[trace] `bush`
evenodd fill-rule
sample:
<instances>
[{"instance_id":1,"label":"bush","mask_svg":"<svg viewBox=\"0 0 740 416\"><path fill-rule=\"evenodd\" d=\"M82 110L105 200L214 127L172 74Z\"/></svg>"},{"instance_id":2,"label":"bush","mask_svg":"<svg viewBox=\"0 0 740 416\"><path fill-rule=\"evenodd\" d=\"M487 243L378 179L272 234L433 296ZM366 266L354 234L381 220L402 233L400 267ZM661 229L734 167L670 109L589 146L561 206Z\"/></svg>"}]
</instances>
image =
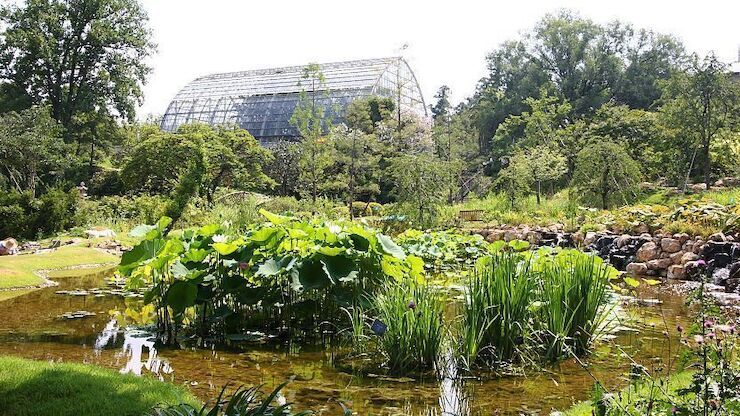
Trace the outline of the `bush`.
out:
<instances>
[{"instance_id":1,"label":"bush","mask_svg":"<svg viewBox=\"0 0 740 416\"><path fill-rule=\"evenodd\" d=\"M90 195L101 196L118 195L124 192L124 185L121 177L120 170L114 169L103 169L94 174L88 185Z\"/></svg>"},{"instance_id":2,"label":"bush","mask_svg":"<svg viewBox=\"0 0 740 416\"><path fill-rule=\"evenodd\" d=\"M168 201L165 197L146 195L128 196L107 196L97 199L84 200L80 203L76 213L77 223L81 225L100 226L106 226L120 229L122 224L126 229L142 223L154 223L163 215Z\"/></svg>"},{"instance_id":3,"label":"bush","mask_svg":"<svg viewBox=\"0 0 740 416\"><path fill-rule=\"evenodd\" d=\"M12 192L0 194L0 218L4 218L0 223L0 238L9 237L33 239L65 230L76 225L75 211L80 200L77 190L73 189L67 192L59 188L52 188L38 198L32 198L29 192Z\"/></svg>"}]
</instances>

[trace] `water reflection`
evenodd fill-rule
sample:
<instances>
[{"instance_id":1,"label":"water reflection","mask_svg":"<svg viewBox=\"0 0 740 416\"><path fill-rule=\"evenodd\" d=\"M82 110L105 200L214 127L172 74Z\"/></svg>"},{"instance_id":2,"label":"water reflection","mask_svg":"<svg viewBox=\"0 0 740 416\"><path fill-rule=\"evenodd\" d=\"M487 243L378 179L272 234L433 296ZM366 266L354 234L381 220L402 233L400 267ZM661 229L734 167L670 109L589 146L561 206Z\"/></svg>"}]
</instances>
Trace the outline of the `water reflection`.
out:
<instances>
[{"instance_id":1,"label":"water reflection","mask_svg":"<svg viewBox=\"0 0 740 416\"><path fill-rule=\"evenodd\" d=\"M155 337L149 332L128 328L124 330L120 328L116 319L112 319L107 324L95 341L94 348L96 355L100 355L101 351L110 345L115 346L119 333L123 334L123 345L120 350L116 355L117 358L122 358L125 362L125 366L119 370L123 374L129 373L141 376L144 369L157 376L162 380L164 374L171 374L173 370L169 362L158 357L157 349L155 347ZM143 361L144 352L145 348L147 353L147 360Z\"/></svg>"}]
</instances>

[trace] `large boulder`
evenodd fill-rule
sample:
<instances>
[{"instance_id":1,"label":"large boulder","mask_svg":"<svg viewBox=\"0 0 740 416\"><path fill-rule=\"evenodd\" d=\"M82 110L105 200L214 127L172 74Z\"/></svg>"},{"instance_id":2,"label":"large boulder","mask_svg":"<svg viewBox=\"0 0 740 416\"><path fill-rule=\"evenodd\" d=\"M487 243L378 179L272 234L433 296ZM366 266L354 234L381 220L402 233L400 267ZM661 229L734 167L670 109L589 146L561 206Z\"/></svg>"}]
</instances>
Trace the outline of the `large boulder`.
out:
<instances>
[{"instance_id":1,"label":"large boulder","mask_svg":"<svg viewBox=\"0 0 740 416\"><path fill-rule=\"evenodd\" d=\"M670 253L674 253L680 251L682 247L680 240L672 238L663 238L661 241L661 249L665 252Z\"/></svg>"},{"instance_id":2,"label":"large boulder","mask_svg":"<svg viewBox=\"0 0 740 416\"><path fill-rule=\"evenodd\" d=\"M684 266L678 265L673 265L668 268L667 278L672 279L684 279L685 275L685 271Z\"/></svg>"},{"instance_id":3,"label":"large boulder","mask_svg":"<svg viewBox=\"0 0 740 416\"><path fill-rule=\"evenodd\" d=\"M658 271L667 269L673 264L670 258L662 258L658 259L654 259L647 262L647 266L649 270L654 270Z\"/></svg>"},{"instance_id":4,"label":"large boulder","mask_svg":"<svg viewBox=\"0 0 740 416\"><path fill-rule=\"evenodd\" d=\"M673 264L682 264L682 258L685 253L683 251L679 251L668 255L671 260Z\"/></svg>"},{"instance_id":5,"label":"large boulder","mask_svg":"<svg viewBox=\"0 0 740 416\"><path fill-rule=\"evenodd\" d=\"M626 272L634 276L641 276L646 274L648 270L647 265L644 263L635 262L633 263L629 263L626 268Z\"/></svg>"},{"instance_id":6,"label":"large boulder","mask_svg":"<svg viewBox=\"0 0 740 416\"><path fill-rule=\"evenodd\" d=\"M695 261L699 259L699 255L692 252L685 252L681 258L681 264L684 265L689 262Z\"/></svg>"},{"instance_id":7,"label":"large boulder","mask_svg":"<svg viewBox=\"0 0 740 416\"><path fill-rule=\"evenodd\" d=\"M638 262L647 262L658 258L660 254L660 250L654 242L650 241L642 245L638 250L636 255Z\"/></svg>"}]
</instances>

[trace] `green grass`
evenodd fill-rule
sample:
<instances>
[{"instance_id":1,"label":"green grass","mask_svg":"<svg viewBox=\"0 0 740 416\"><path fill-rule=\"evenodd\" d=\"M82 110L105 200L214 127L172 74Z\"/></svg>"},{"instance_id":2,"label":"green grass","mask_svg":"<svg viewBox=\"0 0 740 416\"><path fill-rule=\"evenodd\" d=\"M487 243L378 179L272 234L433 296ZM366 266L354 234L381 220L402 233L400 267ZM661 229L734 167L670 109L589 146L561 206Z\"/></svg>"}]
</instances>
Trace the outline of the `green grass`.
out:
<instances>
[{"instance_id":1,"label":"green grass","mask_svg":"<svg viewBox=\"0 0 740 416\"><path fill-rule=\"evenodd\" d=\"M146 377L138 377L131 375L123 375L111 370L79 364L67 364L42 362L10 357L0 357L0 414L11 416L91 416L142 415L158 404L188 403L199 408L200 403L184 388Z\"/></svg>"},{"instance_id":2,"label":"green grass","mask_svg":"<svg viewBox=\"0 0 740 416\"><path fill-rule=\"evenodd\" d=\"M644 383L639 385L629 386L619 392L621 406L625 406L631 402L636 402L650 397L659 398L664 398L665 396L661 388L656 387L651 384ZM686 388L691 384L693 372L685 371L672 375L669 379L665 388L670 394L681 388ZM575 405L563 413L564 416L592 416L593 408L591 401L584 401Z\"/></svg>"},{"instance_id":3,"label":"green grass","mask_svg":"<svg viewBox=\"0 0 740 416\"><path fill-rule=\"evenodd\" d=\"M10 256L0 256L0 289L34 286L43 283L43 279L34 272L40 270L59 269L89 264L117 263L119 259L115 256L95 249L81 246L66 246L47 253Z\"/></svg>"}]
</instances>

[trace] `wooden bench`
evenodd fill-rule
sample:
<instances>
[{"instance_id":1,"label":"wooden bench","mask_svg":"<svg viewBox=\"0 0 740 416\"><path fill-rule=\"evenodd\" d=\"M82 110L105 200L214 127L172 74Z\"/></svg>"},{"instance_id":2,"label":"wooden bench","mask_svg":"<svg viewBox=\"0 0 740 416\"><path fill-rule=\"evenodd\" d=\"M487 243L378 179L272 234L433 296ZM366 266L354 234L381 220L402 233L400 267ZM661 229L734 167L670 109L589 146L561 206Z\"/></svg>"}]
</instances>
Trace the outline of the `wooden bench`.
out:
<instances>
[{"instance_id":1,"label":"wooden bench","mask_svg":"<svg viewBox=\"0 0 740 416\"><path fill-rule=\"evenodd\" d=\"M459 211L459 218L465 221L482 221L483 210L463 210Z\"/></svg>"}]
</instances>

